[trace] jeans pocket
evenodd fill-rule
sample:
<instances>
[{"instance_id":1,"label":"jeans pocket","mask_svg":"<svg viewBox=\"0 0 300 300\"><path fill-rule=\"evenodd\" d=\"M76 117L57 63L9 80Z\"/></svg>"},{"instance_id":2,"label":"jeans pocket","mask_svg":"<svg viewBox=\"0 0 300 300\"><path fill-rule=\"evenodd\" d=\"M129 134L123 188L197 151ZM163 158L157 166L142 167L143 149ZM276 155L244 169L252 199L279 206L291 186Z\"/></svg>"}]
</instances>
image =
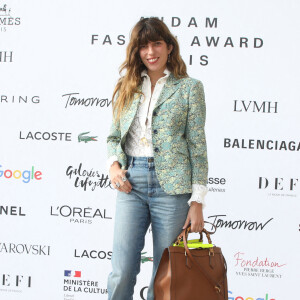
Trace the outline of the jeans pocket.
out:
<instances>
[{"instance_id":1,"label":"jeans pocket","mask_svg":"<svg viewBox=\"0 0 300 300\"><path fill-rule=\"evenodd\" d=\"M127 172L125 174L128 179L130 177L131 169L132 171L132 166L131 165L127 165L127 169L126 167Z\"/></svg>"}]
</instances>

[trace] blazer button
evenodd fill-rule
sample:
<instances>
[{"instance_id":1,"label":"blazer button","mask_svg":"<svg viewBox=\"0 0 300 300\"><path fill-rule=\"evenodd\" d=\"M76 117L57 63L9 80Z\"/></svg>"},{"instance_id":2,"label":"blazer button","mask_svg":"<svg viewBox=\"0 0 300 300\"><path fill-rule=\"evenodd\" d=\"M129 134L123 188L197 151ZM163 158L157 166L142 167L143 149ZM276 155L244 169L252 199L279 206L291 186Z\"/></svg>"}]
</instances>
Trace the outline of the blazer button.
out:
<instances>
[{"instance_id":1,"label":"blazer button","mask_svg":"<svg viewBox=\"0 0 300 300\"><path fill-rule=\"evenodd\" d=\"M156 151L154 152L159 152L159 148L156 147L154 150Z\"/></svg>"},{"instance_id":2,"label":"blazer button","mask_svg":"<svg viewBox=\"0 0 300 300\"><path fill-rule=\"evenodd\" d=\"M155 110L153 113L153 116L156 116L157 114Z\"/></svg>"},{"instance_id":3,"label":"blazer button","mask_svg":"<svg viewBox=\"0 0 300 300\"><path fill-rule=\"evenodd\" d=\"M156 135L158 131L156 129L153 131Z\"/></svg>"}]
</instances>

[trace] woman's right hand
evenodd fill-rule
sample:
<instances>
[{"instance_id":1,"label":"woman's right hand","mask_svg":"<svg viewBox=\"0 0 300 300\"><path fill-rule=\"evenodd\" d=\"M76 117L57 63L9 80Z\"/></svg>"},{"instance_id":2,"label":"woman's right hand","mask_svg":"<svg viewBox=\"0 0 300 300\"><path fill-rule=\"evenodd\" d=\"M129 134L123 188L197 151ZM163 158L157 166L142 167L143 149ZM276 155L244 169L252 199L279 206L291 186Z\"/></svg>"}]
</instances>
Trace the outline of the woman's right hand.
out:
<instances>
[{"instance_id":1,"label":"woman's right hand","mask_svg":"<svg viewBox=\"0 0 300 300\"><path fill-rule=\"evenodd\" d=\"M129 181L126 176L126 174L127 170L125 170L121 169L119 163L116 161L115 161L110 168L109 172L110 174L110 179L112 184L114 188L122 192L124 192L128 193L131 191L132 187ZM116 184L118 181L120 185L118 188L116 185ZM128 180L124 181L121 179L125 177Z\"/></svg>"}]
</instances>

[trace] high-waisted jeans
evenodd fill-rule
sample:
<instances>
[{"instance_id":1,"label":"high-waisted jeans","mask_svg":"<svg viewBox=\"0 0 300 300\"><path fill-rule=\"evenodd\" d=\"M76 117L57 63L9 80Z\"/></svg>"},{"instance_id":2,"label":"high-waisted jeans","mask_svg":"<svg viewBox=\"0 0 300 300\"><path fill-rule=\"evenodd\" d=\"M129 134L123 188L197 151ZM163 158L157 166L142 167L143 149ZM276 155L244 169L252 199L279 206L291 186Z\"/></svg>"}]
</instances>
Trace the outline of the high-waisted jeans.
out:
<instances>
[{"instance_id":1,"label":"high-waisted jeans","mask_svg":"<svg viewBox=\"0 0 300 300\"><path fill-rule=\"evenodd\" d=\"M157 179L153 157L133 157L128 155L127 177L132 186L132 191L128 193L117 191L116 208L113 243L112 266L112 271L108 277L108 300L129 300L133 299L134 288L137 275L140 271L141 255L144 245L145 235L151 222L152 226L153 250L153 269L151 281L148 288L147 300L153 300L154 296L153 285L156 272L164 249L171 245L180 233L186 219L189 207L187 203L192 193L175 195L170 195L164 192Z\"/></svg>"}]
</instances>

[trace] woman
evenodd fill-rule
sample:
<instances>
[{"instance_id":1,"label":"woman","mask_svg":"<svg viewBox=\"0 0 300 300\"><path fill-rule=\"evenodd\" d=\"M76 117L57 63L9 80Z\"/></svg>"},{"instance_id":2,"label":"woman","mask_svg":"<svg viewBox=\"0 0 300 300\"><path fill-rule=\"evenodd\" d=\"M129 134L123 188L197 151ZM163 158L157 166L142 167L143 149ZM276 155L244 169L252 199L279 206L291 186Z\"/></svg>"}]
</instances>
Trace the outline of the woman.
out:
<instances>
[{"instance_id":1,"label":"woman","mask_svg":"<svg viewBox=\"0 0 300 300\"><path fill-rule=\"evenodd\" d=\"M163 22L156 18L146 18L140 20L132 30L130 41L127 47L126 58L120 69L120 73L125 71L115 88L113 96L113 120L108 138L108 165L111 182L117 193L112 263L113 269L108 278L108 293L111 300L132 299L136 277L140 270L141 252L144 246L144 237L151 222L153 241L153 272L147 295L147 300L153 300L153 282L163 250L173 242L181 231L191 223L191 232L200 232L204 225L203 215L204 197L207 191L207 154L204 128L205 120L205 103L202 82L188 77L185 64L180 55L178 42Z\"/></svg>"}]
</instances>

